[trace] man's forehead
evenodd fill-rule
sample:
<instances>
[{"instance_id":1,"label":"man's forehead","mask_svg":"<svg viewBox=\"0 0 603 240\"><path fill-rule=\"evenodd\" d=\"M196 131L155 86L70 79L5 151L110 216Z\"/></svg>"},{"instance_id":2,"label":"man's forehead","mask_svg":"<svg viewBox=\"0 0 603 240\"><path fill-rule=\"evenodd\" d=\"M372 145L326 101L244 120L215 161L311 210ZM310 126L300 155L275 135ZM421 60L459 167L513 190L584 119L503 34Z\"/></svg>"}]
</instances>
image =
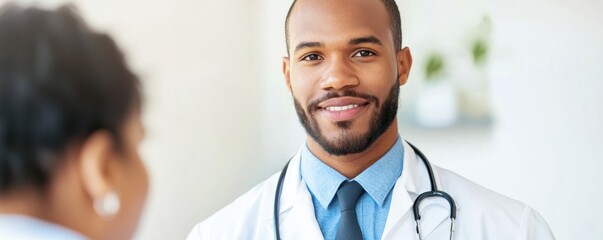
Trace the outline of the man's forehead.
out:
<instances>
[{"instance_id":1,"label":"man's forehead","mask_svg":"<svg viewBox=\"0 0 603 240\"><path fill-rule=\"evenodd\" d=\"M291 45L294 46L296 42L309 41L327 41L336 40L347 41L351 39L366 36L375 36L384 42L392 35L389 31L389 21L388 14L383 3L379 0L299 0L296 4L291 14L289 22L289 37Z\"/></svg>"}]
</instances>

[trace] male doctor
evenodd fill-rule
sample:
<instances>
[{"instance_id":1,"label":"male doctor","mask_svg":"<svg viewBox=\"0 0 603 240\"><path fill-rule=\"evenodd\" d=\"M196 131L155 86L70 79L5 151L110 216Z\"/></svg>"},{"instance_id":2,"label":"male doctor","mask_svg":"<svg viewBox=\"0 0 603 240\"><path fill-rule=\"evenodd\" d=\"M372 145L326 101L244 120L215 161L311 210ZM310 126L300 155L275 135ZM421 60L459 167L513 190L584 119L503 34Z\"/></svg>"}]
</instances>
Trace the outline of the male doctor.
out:
<instances>
[{"instance_id":1,"label":"male doctor","mask_svg":"<svg viewBox=\"0 0 603 240\"><path fill-rule=\"evenodd\" d=\"M195 226L188 236L188 240L201 239L274 239L277 230L281 239L334 239L338 240L407 239L419 239L412 207L417 195L430 190L430 180L425 164L398 133L396 116L400 86L406 83L412 63L411 53L407 47L402 48L400 14L394 0L297 0L292 5L285 24L288 55L283 61L283 72L299 118L307 133L307 141L290 162L284 178L278 213L279 228L275 229L274 200L280 172L263 182L211 217ZM420 235L424 239L493 240L529 239L546 240L554 238L544 219L529 206L486 189L450 171L434 166L434 175L438 188L450 194L456 202L457 215L453 235L451 235L450 205L447 201L437 198L424 200L420 205Z\"/></svg>"}]
</instances>

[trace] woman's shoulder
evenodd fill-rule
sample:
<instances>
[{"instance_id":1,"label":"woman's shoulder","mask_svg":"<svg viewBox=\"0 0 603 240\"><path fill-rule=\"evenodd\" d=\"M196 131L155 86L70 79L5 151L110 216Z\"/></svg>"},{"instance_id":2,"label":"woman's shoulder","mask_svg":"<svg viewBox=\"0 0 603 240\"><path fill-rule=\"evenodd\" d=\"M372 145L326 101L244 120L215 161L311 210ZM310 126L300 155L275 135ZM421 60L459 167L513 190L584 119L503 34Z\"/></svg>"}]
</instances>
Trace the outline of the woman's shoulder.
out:
<instances>
[{"instance_id":1,"label":"woman's shoulder","mask_svg":"<svg viewBox=\"0 0 603 240\"><path fill-rule=\"evenodd\" d=\"M33 240L43 239L54 240L83 240L87 238L80 234L63 226L32 217L24 215L0 214L0 239L10 239Z\"/></svg>"}]
</instances>

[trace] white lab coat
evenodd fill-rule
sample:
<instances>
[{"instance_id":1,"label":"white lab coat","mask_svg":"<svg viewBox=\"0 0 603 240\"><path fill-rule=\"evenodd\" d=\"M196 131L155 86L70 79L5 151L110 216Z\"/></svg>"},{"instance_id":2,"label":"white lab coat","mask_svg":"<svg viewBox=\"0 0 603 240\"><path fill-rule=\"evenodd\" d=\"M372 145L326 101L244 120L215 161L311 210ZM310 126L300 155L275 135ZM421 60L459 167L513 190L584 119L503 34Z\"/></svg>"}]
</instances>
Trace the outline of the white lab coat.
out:
<instances>
[{"instance_id":1,"label":"white lab coat","mask_svg":"<svg viewBox=\"0 0 603 240\"><path fill-rule=\"evenodd\" d=\"M437 184L441 190L446 191L455 199L457 206L457 217L454 235L455 240L549 240L554 238L545 220L534 210L525 204L496 193L480 186L448 170L433 166ZM190 233L187 240L247 239L264 240L274 239L273 215L274 195L279 174L275 174L206 220L196 225ZM406 142L404 142L405 155L403 171L394 188L390 209L381 239L419 239L415 229L415 224L412 207L414 199L420 194L431 189L425 166ZM324 239L315 217L311 196L300 174L300 152L292 159L285 178L281 197L280 218L280 232L282 240L297 239ZM420 210L422 218L421 225L423 239L449 239L450 222L448 202L437 198L429 198L422 203Z\"/></svg>"}]
</instances>

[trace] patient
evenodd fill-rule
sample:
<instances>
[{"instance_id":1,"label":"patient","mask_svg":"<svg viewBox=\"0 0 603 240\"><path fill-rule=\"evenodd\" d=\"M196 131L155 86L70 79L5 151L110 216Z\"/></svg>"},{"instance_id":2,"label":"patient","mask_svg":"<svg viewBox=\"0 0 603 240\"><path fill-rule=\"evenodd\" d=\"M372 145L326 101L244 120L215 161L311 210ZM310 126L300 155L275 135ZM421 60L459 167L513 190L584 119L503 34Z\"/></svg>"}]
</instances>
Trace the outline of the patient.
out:
<instances>
[{"instance_id":1,"label":"patient","mask_svg":"<svg viewBox=\"0 0 603 240\"><path fill-rule=\"evenodd\" d=\"M140 120L141 98L138 79L127 67L123 57L113 40L107 35L90 30L79 16L67 5L51 11L8 4L0 8L0 239L131 239L137 227L147 194L147 174L137 150L144 133Z\"/></svg>"}]
</instances>

